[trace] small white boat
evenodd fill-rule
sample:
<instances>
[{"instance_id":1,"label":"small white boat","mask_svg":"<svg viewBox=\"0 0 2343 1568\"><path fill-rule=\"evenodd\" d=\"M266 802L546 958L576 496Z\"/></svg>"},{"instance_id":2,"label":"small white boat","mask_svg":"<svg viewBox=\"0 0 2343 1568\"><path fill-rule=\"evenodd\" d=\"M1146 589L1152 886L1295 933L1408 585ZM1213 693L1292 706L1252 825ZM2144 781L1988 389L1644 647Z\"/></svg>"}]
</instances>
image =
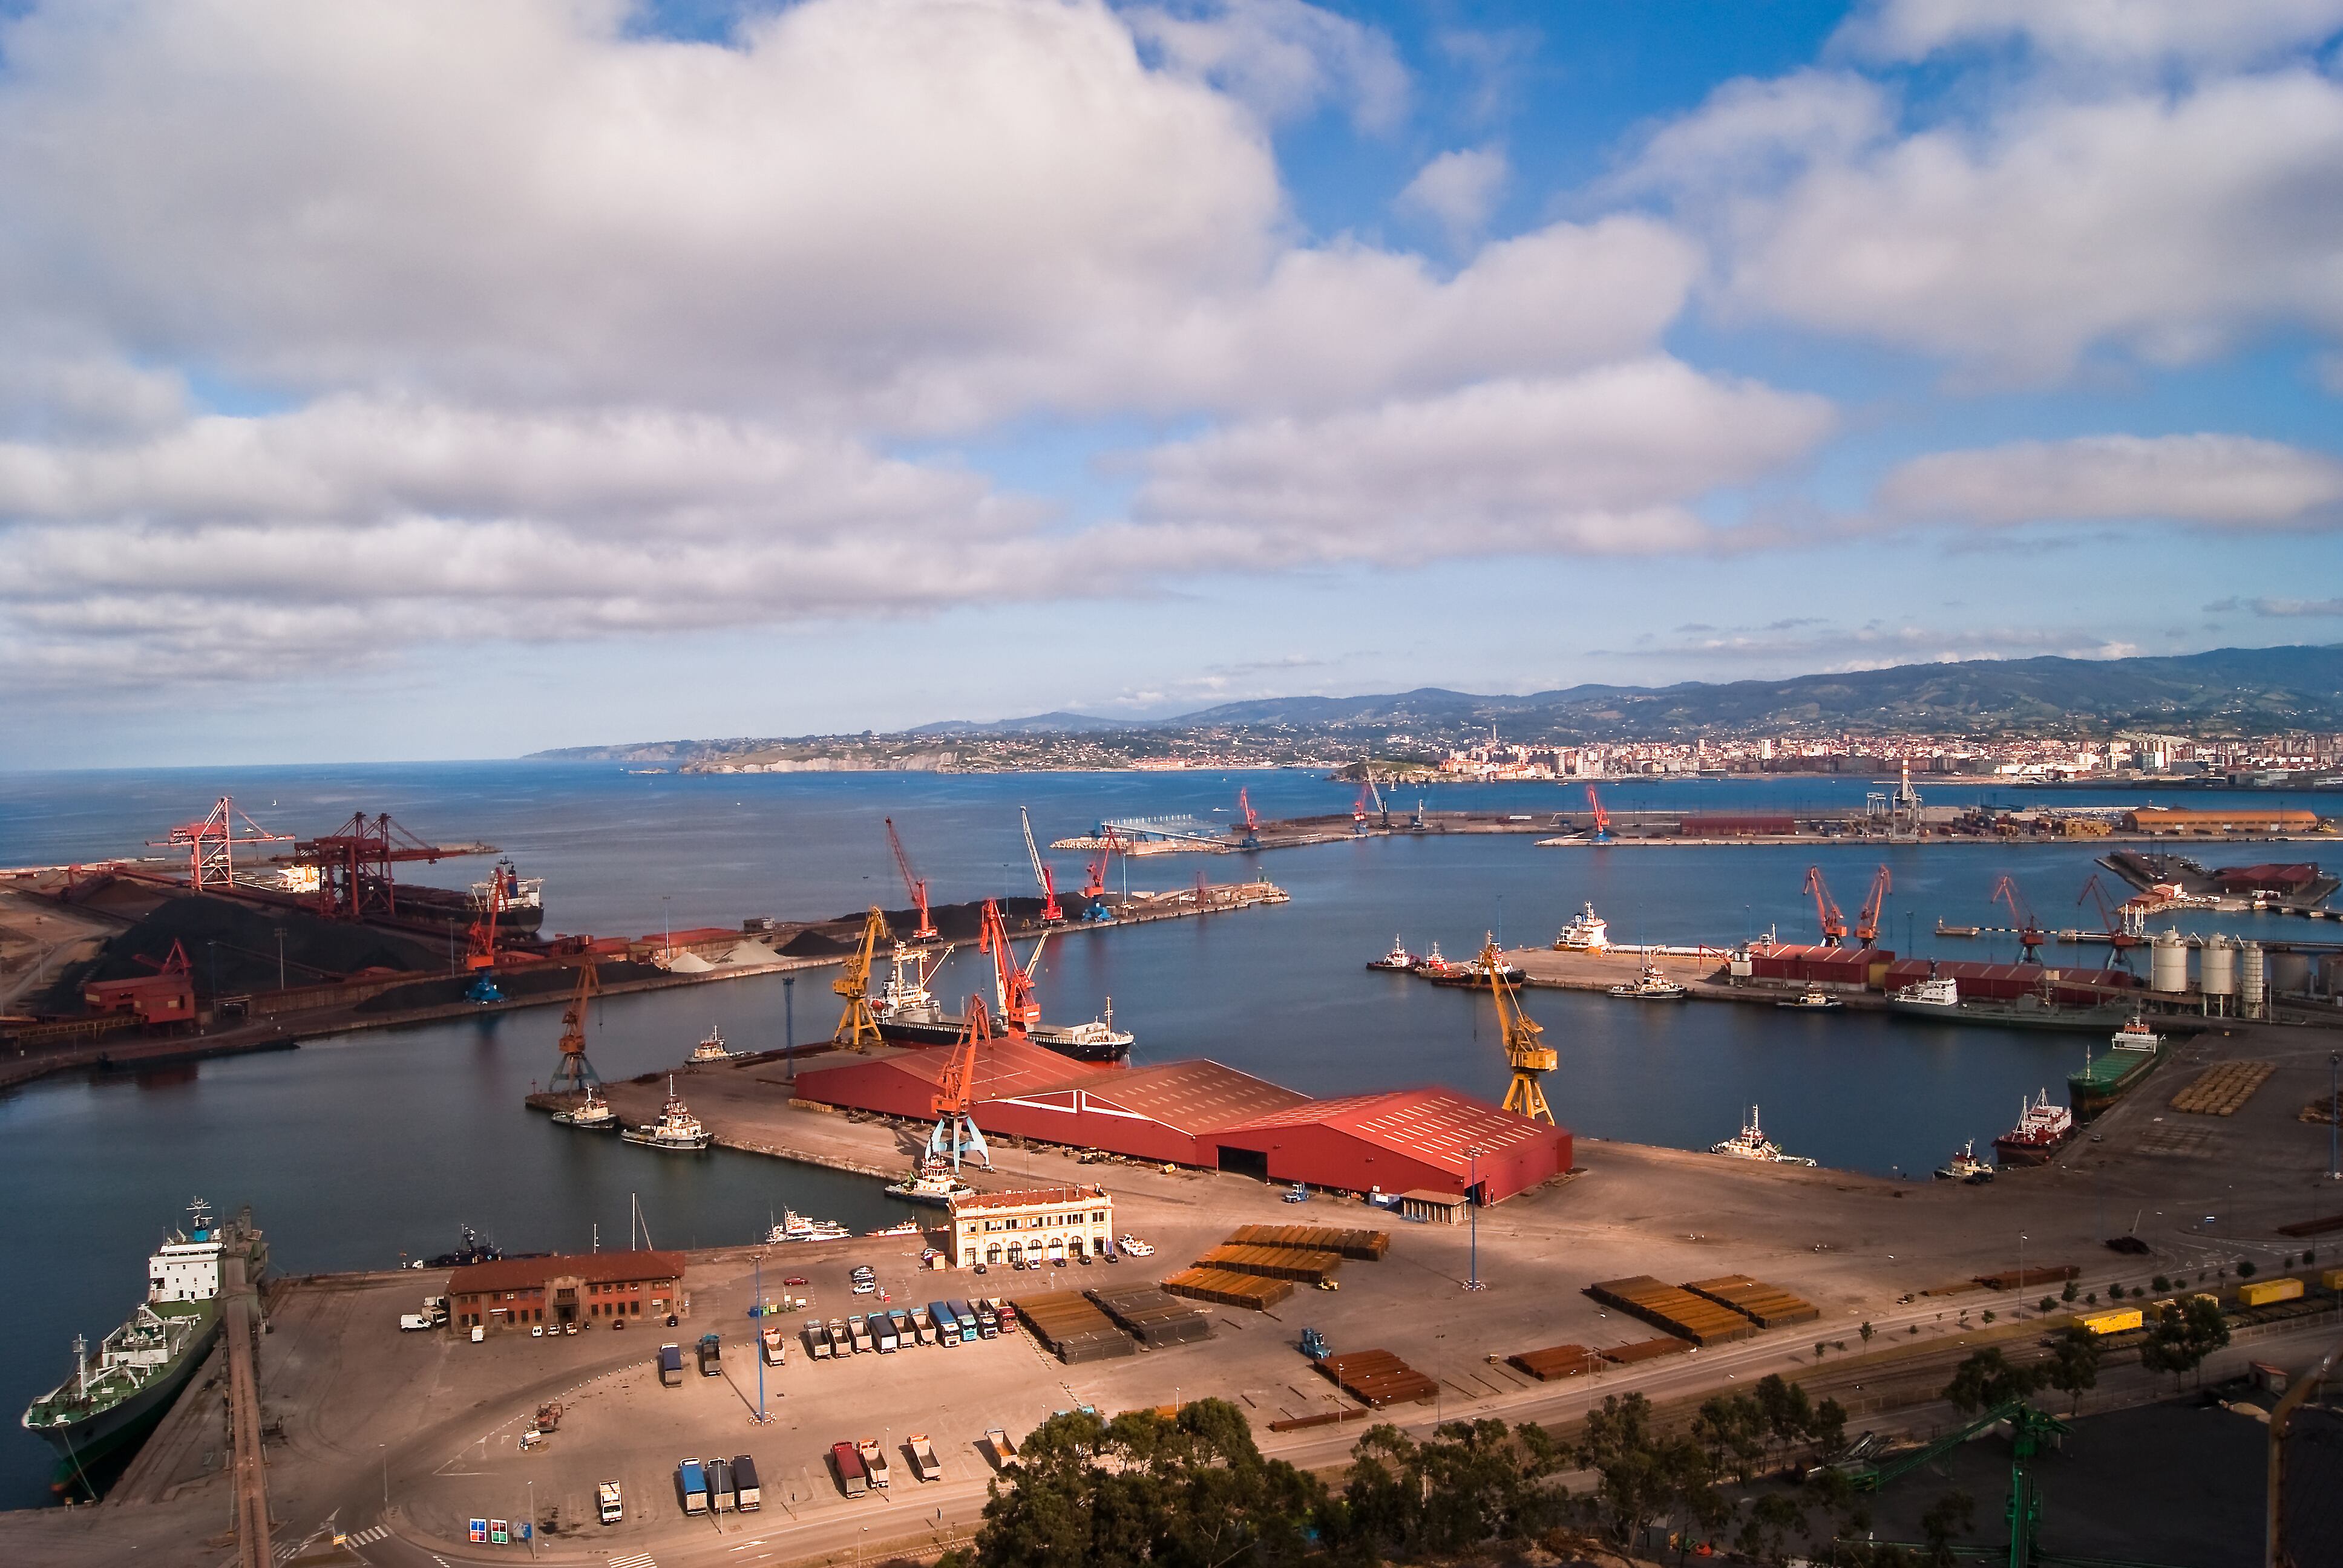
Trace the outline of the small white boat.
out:
<instances>
[{"instance_id":1,"label":"small white boat","mask_svg":"<svg viewBox=\"0 0 2343 1568\"><path fill-rule=\"evenodd\" d=\"M2164 1038L2147 1028L2142 1017L2135 1015L2110 1037L2113 1049L2152 1053L2161 1049Z\"/></svg>"},{"instance_id":2,"label":"small white boat","mask_svg":"<svg viewBox=\"0 0 2343 1568\"><path fill-rule=\"evenodd\" d=\"M1368 962L1366 967L1371 970L1405 972L1413 970L1423 960L1406 950L1401 938L1395 935L1393 947L1386 955Z\"/></svg>"},{"instance_id":3,"label":"small white boat","mask_svg":"<svg viewBox=\"0 0 2343 1568\"><path fill-rule=\"evenodd\" d=\"M787 1242L830 1241L851 1239L852 1231L833 1221L806 1219L792 1210L785 1210L783 1221L769 1227L767 1238L769 1245Z\"/></svg>"},{"instance_id":4,"label":"small white boat","mask_svg":"<svg viewBox=\"0 0 2343 1568\"><path fill-rule=\"evenodd\" d=\"M1995 1168L1992 1164L1975 1156L1973 1139L1966 1141L1962 1148L1955 1152L1946 1165L1933 1172L1936 1179L1962 1181L1970 1184L1981 1184L1994 1180Z\"/></svg>"},{"instance_id":5,"label":"small white boat","mask_svg":"<svg viewBox=\"0 0 2343 1568\"><path fill-rule=\"evenodd\" d=\"M1817 1162L1810 1158L1787 1155L1762 1132L1756 1105L1749 1108L1748 1119L1737 1135L1712 1145L1712 1152L1731 1158L1813 1167Z\"/></svg>"},{"instance_id":6,"label":"small white boat","mask_svg":"<svg viewBox=\"0 0 2343 1568\"><path fill-rule=\"evenodd\" d=\"M1840 1009L1844 1004L1817 987L1809 987L1798 999L1776 1003L1777 1008L1804 1010L1824 1010Z\"/></svg>"},{"instance_id":7,"label":"small white boat","mask_svg":"<svg viewBox=\"0 0 2343 1568\"><path fill-rule=\"evenodd\" d=\"M673 1151L697 1151L708 1150L712 1139L682 1100L675 1094L670 1074L668 1096L658 1121L621 1131L620 1138L627 1142Z\"/></svg>"},{"instance_id":8,"label":"small white boat","mask_svg":"<svg viewBox=\"0 0 2343 1568\"><path fill-rule=\"evenodd\" d=\"M553 1113L551 1120L554 1123L584 1131L608 1131L618 1129L621 1123L608 1101L597 1096L594 1085L588 1083L583 1101L569 1110Z\"/></svg>"},{"instance_id":9,"label":"small white boat","mask_svg":"<svg viewBox=\"0 0 2343 1568\"><path fill-rule=\"evenodd\" d=\"M1557 950L1574 951L1603 951L1608 948L1607 922L1596 915L1590 901L1585 902L1578 915L1574 917L1563 929L1554 945Z\"/></svg>"},{"instance_id":10,"label":"small white boat","mask_svg":"<svg viewBox=\"0 0 2343 1568\"><path fill-rule=\"evenodd\" d=\"M905 1220L894 1224L868 1232L868 1236L875 1238L917 1236L923 1234L922 1229L916 1221Z\"/></svg>"},{"instance_id":11,"label":"small white boat","mask_svg":"<svg viewBox=\"0 0 2343 1568\"><path fill-rule=\"evenodd\" d=\"M1960 1006L1956 981L1951 977L1931 977L1901 988L1890 994L1890 1003L1899 1009L1914 1009L1952 1010Z\"/></svg>"},{"instance_id":12,"label":"small white boat","mask_svg":"<svg viewBox=\"0 0 2343 1568\"><path fill-rule=\"evenodd\" d=\"M712 1026L710 1031L693 1050L689 1060L696 1062L730 1060L735 1054L729 1050L719 1027Z\"/></svg>"},{"instance_id":13,"label":"small white boat","mask_svg":"<svg viewBox=\"0 0 2343 1568\"><path fill-rule=\"evenodd\" d=\"M1640 1000L1681 1000L1688 995L1687 988L1667 979L1656 965L1646 960L1635 982L1609 987L1609 994L1614 998Z\"/></svg>"},{"instance_id":14,"label":"small white boat","mask_svg":"<svg viewBox=\"0 0 2343 1568\"><path fill-rule=\"evenodd\" d=\"M946 1161L931 1158L925 1161L902 1181L889 1184L884 1190L890 1196L914 1202L947 1206L955 1199L972 1194L976 1191L970 1184L960 1179Z\"/></svg>"},{"instance_id":15,"label":"small white boat","mask_svg":"<svg viewBox=\"0 0 2343 1568\"><path fill-rule=\"evenodd\" d=\"M1145 1257L1153 1255L1155 1250L1152 1245L1126 1233L1118 1241L1117 1245L1121 1251L1132 1257Z\"/></svg>"}]
</instances>

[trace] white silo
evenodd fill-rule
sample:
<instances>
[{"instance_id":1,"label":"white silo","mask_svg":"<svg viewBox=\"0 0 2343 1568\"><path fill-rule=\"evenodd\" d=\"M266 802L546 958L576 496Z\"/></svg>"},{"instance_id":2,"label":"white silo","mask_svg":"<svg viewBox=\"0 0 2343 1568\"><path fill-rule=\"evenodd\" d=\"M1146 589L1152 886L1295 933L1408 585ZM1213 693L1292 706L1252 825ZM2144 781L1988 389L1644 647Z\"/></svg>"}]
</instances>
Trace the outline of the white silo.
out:
<instances>
[{"instance_id":1,"label":"white silo","mask_svg":"<svg viewBox=\"0 0 2343 1568\"><path fill-rule=\"evenodd\" d=\"M2241 941L2238 949L2240 1015L2249 1020L2264 1017L2266 980L2263 950L2257 941Z\"/></svg>"},{"instance_id":2,"label":"white silo","mask_svg":"<svg viewBox=\"0 0 2343 1568\"><path fill-rule=\"evenodd\" d=\"M2176 930L2168 930L2153 937L2150 947L2150 989L2158 992L2181 993L2187 990L2187 949Z\"/></svg>"},{"instance_id":3,"label":"white silo","mask_svg":"<svg viewBox=\"0 0 2343 1568\"><path fill-rule=\"evenodd\" d=\"M2206 942L2200 954L2200 989L2209 1011L2225 1014L2231 1010L2237 989L2237 963L2235 941L2216 932Z\"/></svg>"}]
</instances>

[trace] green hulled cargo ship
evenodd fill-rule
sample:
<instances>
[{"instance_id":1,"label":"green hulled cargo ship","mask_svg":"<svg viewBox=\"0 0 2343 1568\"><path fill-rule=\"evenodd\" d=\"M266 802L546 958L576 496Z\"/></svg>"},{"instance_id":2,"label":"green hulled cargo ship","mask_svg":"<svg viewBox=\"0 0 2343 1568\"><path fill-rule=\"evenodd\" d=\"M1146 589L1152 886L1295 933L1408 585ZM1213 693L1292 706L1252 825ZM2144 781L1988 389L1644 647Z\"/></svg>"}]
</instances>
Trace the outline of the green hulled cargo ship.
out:
<instances>
[{"instance_id":1,"label":"green hulled cargo ship","mask_svg":"<svg viewBox=\"0 0 2343 1568\"><path fill-rule=\"evenodd\" d=\"M149 1261L146 1298L92 1354L85 1338L75 1336L74 1371L63 1382L28 1406L21 1423L53 1445L60 1455L53 1489L95 1493L92 1472L140 1441L159 1421L217 1338L226 1259L242 1258L246 1280L256 1283L266 1265L266 1240L246 1213L229 1224L213 1224L204 1201L195 1201L186 1230L173 1231Z\"/></svg>"},{"instance_id":2,"label":"green hulled cargo ship","mask_svg":"<svg viewBox=\"0 0 2343 1568\"><path fill-rule=\"evenodd\" d=\"M2087 1059L2084 1067L2067 1077L2070 1107L2077 1122L2088 1121L2107 1110L2123 1094L2137 1085L2166 1054L2165 1038L2147 1029L2143 1020L2134 1017L2115 1033L2107 1051Z\"/></svg>"}]
</instances>

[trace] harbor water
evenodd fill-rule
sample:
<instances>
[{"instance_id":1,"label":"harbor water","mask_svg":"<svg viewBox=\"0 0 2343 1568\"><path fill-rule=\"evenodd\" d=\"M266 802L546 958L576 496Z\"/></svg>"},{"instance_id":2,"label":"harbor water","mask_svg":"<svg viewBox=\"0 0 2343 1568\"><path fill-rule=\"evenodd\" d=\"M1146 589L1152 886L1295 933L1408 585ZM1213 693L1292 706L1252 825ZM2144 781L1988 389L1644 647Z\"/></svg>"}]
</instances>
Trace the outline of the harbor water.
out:
<instances>
[{"instance_id":1,"label":"harbor water","mask_svg":"<svg viewBox=\"0 0 2343 1568\"><path fill-rule=\"evenodd\" d=\"M564 1132L521 1105L555 1063L558 1008L307 1042L299 1049L133 1074L60 1077L0 1097L0 1175L26 1256L47 1261L45 1288L23 1302L0 1374L0 1406L12 1415L67 1371L72 1335L102 1336L140 1295L140 1261L196 1194L226 1209L250 1202L284 1272L380 1268L453 1247L466 1224L515 1251L627 1247L637 1211L661 1247L749 1242L787 1208L867 1231L910 1214L870 1180L727 1151L678 1157ZM2098 852L2088 844L1537 849L1523 836L1452 834L1362 839L1251 856L1166 855L1117 865L1112 884L1138 890L1266 875L1293 894L1286 906L1050 940L1040 990L1051 1020L1091 1018L1111 1000L1141 1063L1202 1055L1321 1096L1436 1082L1496 1100L1507 1077L1487 1000L1364 970L1393 940L1465 958L1489 931L1511 944L1544 943L1587 900L1620 943L1732 942L1775 927L1785 940L1813 940L1814 909L1799 891L1808 864L1820 865L1849 914L1883 859L1896 881L1882 943L1930 957L2010 960L2010 940L1938 940L1935 923L1999 924L1986 899L2003 871L2016 875L2048 928L2097 924L2076 901ZM1355 789L1307 774L642 776L608 764L498 763L0 776L0 865L52 864L133 853L225 792L268 828L309 835L383 810L425 839L494 841L546 884L546 930L635 935L769 915L804 919L904 902L880 826L891 815L939 902L1032 890L1016 808L1047 841L1117 815L1228 817L1242 782L1264 817L1348 811ZM1579 1136L1703 1148L1735 1131L1751 1102L1783 1148L1837 1166L1921 1179L1957 1144L2006 1129L2022 1096L2059 1082L2083 1058L2078 1038L1738 1006L1638 1006L1579 993L1531 990L1526 1003L1562 1057L1548 1095ZM610 999L596 1005L588 1054L609 1079L678 1064L712 1022L746 1050L830 1032L837 1007L821 970L786 990L779 976ZM1861 807L1866 779L1606 786L1611 809L1784 811ZM1581 812L1579 790L1523 783L1422 790L1429 809ZM0 1507L45 1502L48 1449L11 1422L0 1442ZM973 952L954 957L937 989L950 1002L990 982ZM2145 796L2002 793L2011 804L2145 803ZM2277 929L2268 919L2193 914L2182 930ZM2105 947L2065 947L2050 962L2096 970ZM477 862L423 868L420 879L458 885ZM2302 859L2301 851L2238 845L2228 859ZM1932 789L1931 804L1967 804L1989 790ZM1056 855L1061 885L1079 883L1079 855Z\"/></svg>"}]
</instances>

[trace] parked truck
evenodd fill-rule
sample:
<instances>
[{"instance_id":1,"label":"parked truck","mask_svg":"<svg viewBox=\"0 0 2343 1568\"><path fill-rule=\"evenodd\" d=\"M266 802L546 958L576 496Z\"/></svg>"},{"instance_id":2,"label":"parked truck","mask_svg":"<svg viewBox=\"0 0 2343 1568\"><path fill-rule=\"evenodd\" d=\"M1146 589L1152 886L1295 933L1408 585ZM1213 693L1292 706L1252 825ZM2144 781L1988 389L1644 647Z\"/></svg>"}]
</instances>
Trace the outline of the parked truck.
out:
<instances>
[{"instance_id":1,"label":"parked truck","mask_svg":"<svg viewBox=\"0 0 2343 1568\"><path fill-rule=\"evenodd\" d=\"M815 1360L830 1359L832 1352L826 1325L820 1319L809 1319L806 1321L803 1332L809 1354Z\"/></svg>"},{"instance_id":2,"label":"parked truck","mask_svg":"<svg viewBox=\"0 0 2343 1568\"><path fill-rule=\"evenodd\" d=\"M673 1342L661 1345L659 1354L660 1380L664 1386L679 1387L683 1381L683 1361L680 1347Z\"/></svg>"},{"instance_id":3,"label":"parked truck","mask_svg":"<svg viewBox=\"0 0 2343 1568\"><path fill-rule=\"evenodd\" d=\"M768 1367L777 1367L785 1364L785 1341L782 1331L777 1326L762 1330L761 1342L764 1362Z\"/></svg>"},{"instance_id":4,"label":"parked truck","mask_svg":"<svg viewBox=\"0 0 2343 1568\"><path fill-rule=\"evenodd\" d=\"M888 1488L890 1479L890 1468L884 1449L879 1441L866 1438L858 1442L858 1450L872 1487Z\"/></svg>"},{"instance_id":5,"label":"parked truck","mask_svg":"<svg viewBox=\"0 0 2343 1568\"><path fill-rule=\"evenodd\" d=\"M940 1479L941 1466L931 1442L925 1433L914 1433L907 1440L913 1470L917 1479L922 1483Z\"/></svg>"},{"instance_id":6,"label":"parked truck","mask_svg":"<svg viewBox=\"0 0 2343 1568\"><path fill-rule=\"evenodd\" d=\"M868 1489L868 1482L858 1448L852 1442L841 1442L833 1444L830 1452L831 1461L843 1494L850 1498L864 1495Z\"/></svg>"},{"instance_id":7,"label":"parked truck","mask_svg":"<svg viewBox=\"0 0 2343 1568\"><path fill-rule=\"evenodd\" d=\"M875 1339L877 1351L883 1354L896 1352L900 1343L892 1315L889 1313L871 1313L868 1319Z\"/></svg>"},{"instance_id":8,"label":"parked truck","mask_svg":"<svg viewBox=\"0 0 2343 1568\"><path fill-rule=\"evenodd\" d=\"M730 1463L723 1457L715 1457L707 1461L705 1465L710 1510L719 1513L731 1511L735 1503Z\"/></svg>"},{"instance_id":9,"label":"parked truck","mask_svg":"<svg viewBox=\"0 0 2343 1568\"><path fill-rule=\"evenodd\" d=\"M743 1454L733 1457L731 1467L736 1509L741 1512L754 1512L760 1510L761 1497L758 1474L752 1457Z\"/></svg>"},{"instance_id":10,"label":"parked truck","mask_svg":"<svg viewBox=\"0 0 2343 1568\"><path fill-rule=\"evenodd\" d=\"M935 1329L938 1343L947 1346L960 1342L960 1333L958 1322L947 1303L940 1301L929 1302L928 1311Z\"/></svg>"},{"instance_id":11,"label":"parked truck","mask_svg":"<svg viewBox=\"0 0 2343 1568\"><path fill-rule=\"evenodd\" d=\"M697 1347L699 1371L703 1377L721 1375L719 1336L711 1332L701 1336Z\"/></svg>"},{"instance_id":12,"label":"parked truck","mask_svg":"<svg viewBox=\"0 0 2343 1568\"><path fill-rule=\"evenodd\" d=\"M678 1467L678 1487L685 1514L689 1515L706 1513L709 1506L707 1477L699 1459L687 1457Z\"/></svg>"},{"instance_id":13,"label":"parked truck","mask_svg":"<svg viewBox=\"0 0 2343 1568\"><path fill-rule=\"evenodd\" d=\"M856 1315L846 1321L854 1352L858 1353L873 1353L876 1349L875 1336L868 1321L862 1315Z\"/></svg>"},{"instance_id":14,"label":"parked truck","mask_svg":"<svg viewBox=\"0 0 2343 1568\"><path fill-rule=\"evenodd\" d=\"M620 1484L617 1480L599 1483L596 1490L599 1521L606 1525L622 1523L624 1513Z\"/></svg>"},{"instance_id":15,"label":"parked truck","mask_svg":"<svg viewBox=\"0 0 2343 1568\"><path fill-rule=\"evenodd\" d=\"M948 1303L958 1324L961 1342L973 1342L979 1338L980 1330L976 1313L967 1300L955 1298Z\"/></svg>"}]
</instances>

